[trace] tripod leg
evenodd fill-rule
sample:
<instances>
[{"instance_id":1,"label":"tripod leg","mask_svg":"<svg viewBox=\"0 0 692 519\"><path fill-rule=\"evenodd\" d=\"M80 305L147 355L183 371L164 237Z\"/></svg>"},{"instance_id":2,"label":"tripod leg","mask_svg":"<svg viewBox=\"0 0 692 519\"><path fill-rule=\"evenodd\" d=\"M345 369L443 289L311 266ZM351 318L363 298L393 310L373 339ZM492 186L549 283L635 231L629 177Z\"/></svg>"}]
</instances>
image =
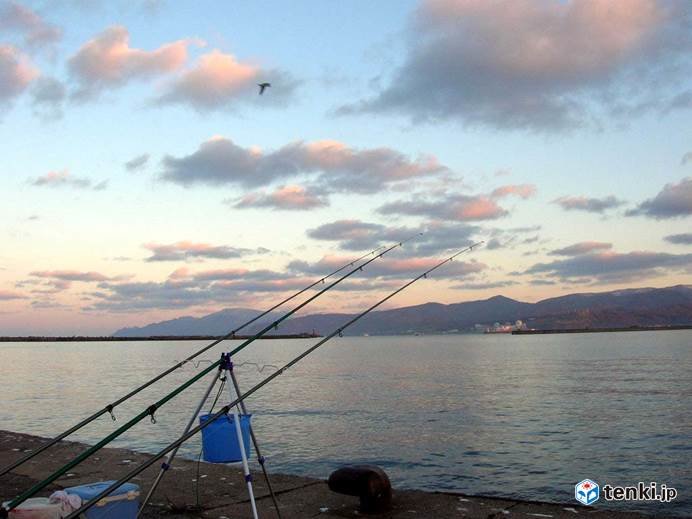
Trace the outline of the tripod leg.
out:
<instances>
[{"instance_id":1,"label":"tripod leg","mask_svg":"<svg viewBox=\"0 0 692 519\"><path fill-rule=\"evenodd\" d=\"M265 480L277 513L278 518L282 519L277 499L272 486L268 472L265 466L265 460L261 453L252 425L250 425L249 431L258 460L262 469ZM238 395L241 395L239 386L233 370L230 370L231 379L233 383L235 390ZM248 414L244 401L240 401L240 407L243 414Z\"/></svg>"},{"instance_id":2,"label":"tripod leg","mask_svg":"<svg viewBox=\"0 0 692 519\"><path fill-rule=\"evenodd\" d=\"M240 422L240 417L236 407L234 407L232 412L238 441L242 460L244 476L247 486L254 519L258 519L258 515L256 505L252 483L252 477L250 473ZM226 369L226 376L230 378L232 375L232 366ZM229 390L231 401L233 401L234 397L231 389L229 386ZM238 393L238 397L243 396Z\"/></svg>"},{"instance_id":3,"label":"tripod leg","mask_svg":"<svg viewBox=\"0 0 692 519\"><path fill-rule=\"evenodd\" d=\"M140 516L150 500L165 474L170 467L173 460L177 454L179 447L176 447L167 457L165 461L161 464L161 468L155 480L142 503L138 512L137 517L141 517ZM212 381L208 387L186 427L182 435L184 435L191 429L209 396L219 377L220 372L217 372Z\"/></svg>"}]
</instances>

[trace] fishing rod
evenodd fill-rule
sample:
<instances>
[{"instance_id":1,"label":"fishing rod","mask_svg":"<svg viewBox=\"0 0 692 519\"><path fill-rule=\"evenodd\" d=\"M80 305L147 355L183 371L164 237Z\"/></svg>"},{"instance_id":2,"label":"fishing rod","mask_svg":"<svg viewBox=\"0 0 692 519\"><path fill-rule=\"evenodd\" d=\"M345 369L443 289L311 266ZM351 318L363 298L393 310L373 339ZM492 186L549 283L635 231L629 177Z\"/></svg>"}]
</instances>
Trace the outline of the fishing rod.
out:
<instances>
[{"instance_id":1,"label":"fishing rod","mask_svg":"<svg viewBox=\"0 0 692 519\"><path fill-rule=\"evenodd\" d=\"M218 360L153 404L148 407L119 428L85 451L42 481L36 484L6 505L5 509L9 511L37 493L58 478L63 475L132 427L148 416L155 422L155 412L169 401L203 377L221 364L221 360ZM271 330L277 328L279 324L329 290L377 259L382 257L392 250L423 234L418 233L402 241L390 246L370 259L354 268L273 322L232 350L228 355L232 356L236 354Z\"/></svg>"},{"instance_id":2,"label":"fishing rod","mask_svg":"<svg viewBox=\"0 0 692 519\"><path fill-rule=\"evenodd\" d=\"M344 265L284 299L270 308L239 326L224 336L216 340L192 354L177 364L169 368L115 401L111 403L55 437L45 444L23 457L0 470L0 477L30 460L59 442L105 414L109 412L115 422L115 416L113 411L116 407L180 368L225 340L231 339L240 331L290 301L351 266L386 247L381 246Z\"/></svg>"},{"instance_id":3,"label":"fishing rod","mask_svg":"<svg viewBox=\"0 0 692 519\"><path fill-rule=\"evenodd\" d=\"M99 494L85 503L77 510L68 515L65 519L76 519L102 499L110 494L116 489L152 465L171 451L178 448L186 441L220 417L228 413L231 409L279 376L330 340L336 336L341 336L344 330L422 278L427 278L429 274L446 264L454 260L457 256L470 251L485 242L481 241L457 252L411 280L342 325L331 333L280 368L277 372L273 373L258 383L242 395L213 414L204 422L190 430L158 453L122 477Z\"/></svg>"}]
</instances>

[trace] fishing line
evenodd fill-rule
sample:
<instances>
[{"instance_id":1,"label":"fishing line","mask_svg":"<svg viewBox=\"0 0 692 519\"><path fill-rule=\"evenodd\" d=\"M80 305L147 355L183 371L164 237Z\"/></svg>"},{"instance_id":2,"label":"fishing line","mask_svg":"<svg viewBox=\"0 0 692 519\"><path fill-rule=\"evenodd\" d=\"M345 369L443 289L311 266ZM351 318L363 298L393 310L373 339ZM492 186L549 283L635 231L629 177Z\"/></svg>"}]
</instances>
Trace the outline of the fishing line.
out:
<instances>
[{"instance_id":1,"label":"fishing line","mask_svg":"<svg viewBox=\"0 0 692 519\"><path fill-rule=\"evenodd\" d=\"M238 364L233 363L235 368L247 366L251 366L255 368L257 372L261 374L265 371L270 369L276 372L279 368L279 366L272 364L264 364L260 365L260 364L254 362L250 362L246 361Z\"/></svg>"},{"instance_id":2,"label":"fishing line","mask_svg":"<svg viewBox=\"0 0 692 519\"><path fill-rule=\"evenodd\" d=\"M283 366L280 370L268 376L249 390L232 402L223 407L216 413L208 417L206 421L193 428L155 455L122 477L107 488L84 504L77 510L71 513L66 519L75 519L103 498L109 495L116 489L140 473L174 449L178 447L220 417L228 413L231 409L279 376L327 342L342 332L360 319L421 279L427 279L432 272L452 261L461 254L471 251L484 242L478 242L456 253L432 267L403 285L348 321L331 333Z\"/></svg>"},{"instance_id":3,"label":"fishing line","mask_svg":"<svg viewBox=\"0 0 692 519\"><path fill-rule=\"evenodd\" d=\"M141 385L122 397L111 403L58 435L45 444L23 457L0 470L0 477L33 458L103 415L109 413L112 419L116 420L114 409L121 404L145 389L149 387L223 341L233 337L238 332L281 306L328 279L349 267L386 247L380 246L357 259L347 263L330 273L281 301L265 311L236 328L223 337L218 339Z\"/></svg>"},{"instance_id":4,"label":"fishing line","mask_svg":"<svg viewBox=\"0 0 692 519\"><path fill-rule=\"evenodd\" d=\"M4 510L10 510L36 494L51 483L128 430L148 416L154 419L157 410L183 391L192 385L221 364L221 359L212 364L134 417L122 426L57 470L5 505ZM357 272L362 271L364 267L407 242L423 234L419 233L405 240L390 246L370 259L354 268L316 293L245 341L226 355L233 356L261 337L269 331L278 328L279 324L328 291ZM222 339L211 344L218 344Z\"/></svg>"}]
</instances>

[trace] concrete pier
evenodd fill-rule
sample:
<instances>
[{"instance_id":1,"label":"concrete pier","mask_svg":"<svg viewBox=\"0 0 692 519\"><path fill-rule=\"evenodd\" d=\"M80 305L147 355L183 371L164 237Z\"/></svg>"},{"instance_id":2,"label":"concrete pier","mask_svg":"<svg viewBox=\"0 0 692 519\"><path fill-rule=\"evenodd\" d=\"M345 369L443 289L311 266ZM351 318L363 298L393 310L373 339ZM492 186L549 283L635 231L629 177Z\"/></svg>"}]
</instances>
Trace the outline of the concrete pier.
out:
<instances>
[{"instance_id":1,"label":"concrete pier","mask_svg":"<svg viewBox=\"0 0 692 519\"><path fill-rule=\"evenodd\" d=\"M201 463L197 479L197 462L179 458L164 479L145 514L144 518L206 518L223 519L251 517L245 485L240 467ZM560 504L539 503L438 492L393 489L393 509L383 514L366 516L386 519L484 518L549 519L553 518L630 519L651 517L634 513L605 511L597 507L581 507L574 503ZM358 509L359 498L330 492L325 480L292 475L272 474L272 480L285 519L315 518L350 518L364 516ZM58 489L97 481L116 479L151 456L119 448L105 448L58 480L40 495L45 496ZM0 500L4 501L14 497L42 479L88 447L84 444L63 441L0 479ZM0 430L0 466L5 466L46 442L45 438ZM277 517L260 471L255 462L254 484L260 518ZM132 481L140 486L145 495L161 464L156 463ZM196 506L196 483L199 491L199 507Z\"/></svg>"}]
</instances>

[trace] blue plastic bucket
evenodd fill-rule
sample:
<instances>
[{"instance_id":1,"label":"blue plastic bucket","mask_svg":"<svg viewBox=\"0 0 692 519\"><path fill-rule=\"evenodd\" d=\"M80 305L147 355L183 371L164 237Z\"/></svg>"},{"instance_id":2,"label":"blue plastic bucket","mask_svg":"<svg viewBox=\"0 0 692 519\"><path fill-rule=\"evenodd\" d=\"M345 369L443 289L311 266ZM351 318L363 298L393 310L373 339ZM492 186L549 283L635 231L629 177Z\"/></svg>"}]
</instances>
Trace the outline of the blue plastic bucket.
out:
<instances>
[{"instance_id":1,"label":"blue plastic bucket","mask_svg":"<svg viewBox=\"0 0 692 519\"><path fill-rule=\"evenodd\" d=\"M233 415L226 414L219 417L202 430L203 454L204 461L214 463L222 463L237 462L242 460L240 447L237 436ZM250 445L250 432L251 414L239 415L241 430L246 455L249 459L251 454ZM208 414L204 414L199 417L200 424L207 422L212 415Z\"/></svg>"}]
</instances>

